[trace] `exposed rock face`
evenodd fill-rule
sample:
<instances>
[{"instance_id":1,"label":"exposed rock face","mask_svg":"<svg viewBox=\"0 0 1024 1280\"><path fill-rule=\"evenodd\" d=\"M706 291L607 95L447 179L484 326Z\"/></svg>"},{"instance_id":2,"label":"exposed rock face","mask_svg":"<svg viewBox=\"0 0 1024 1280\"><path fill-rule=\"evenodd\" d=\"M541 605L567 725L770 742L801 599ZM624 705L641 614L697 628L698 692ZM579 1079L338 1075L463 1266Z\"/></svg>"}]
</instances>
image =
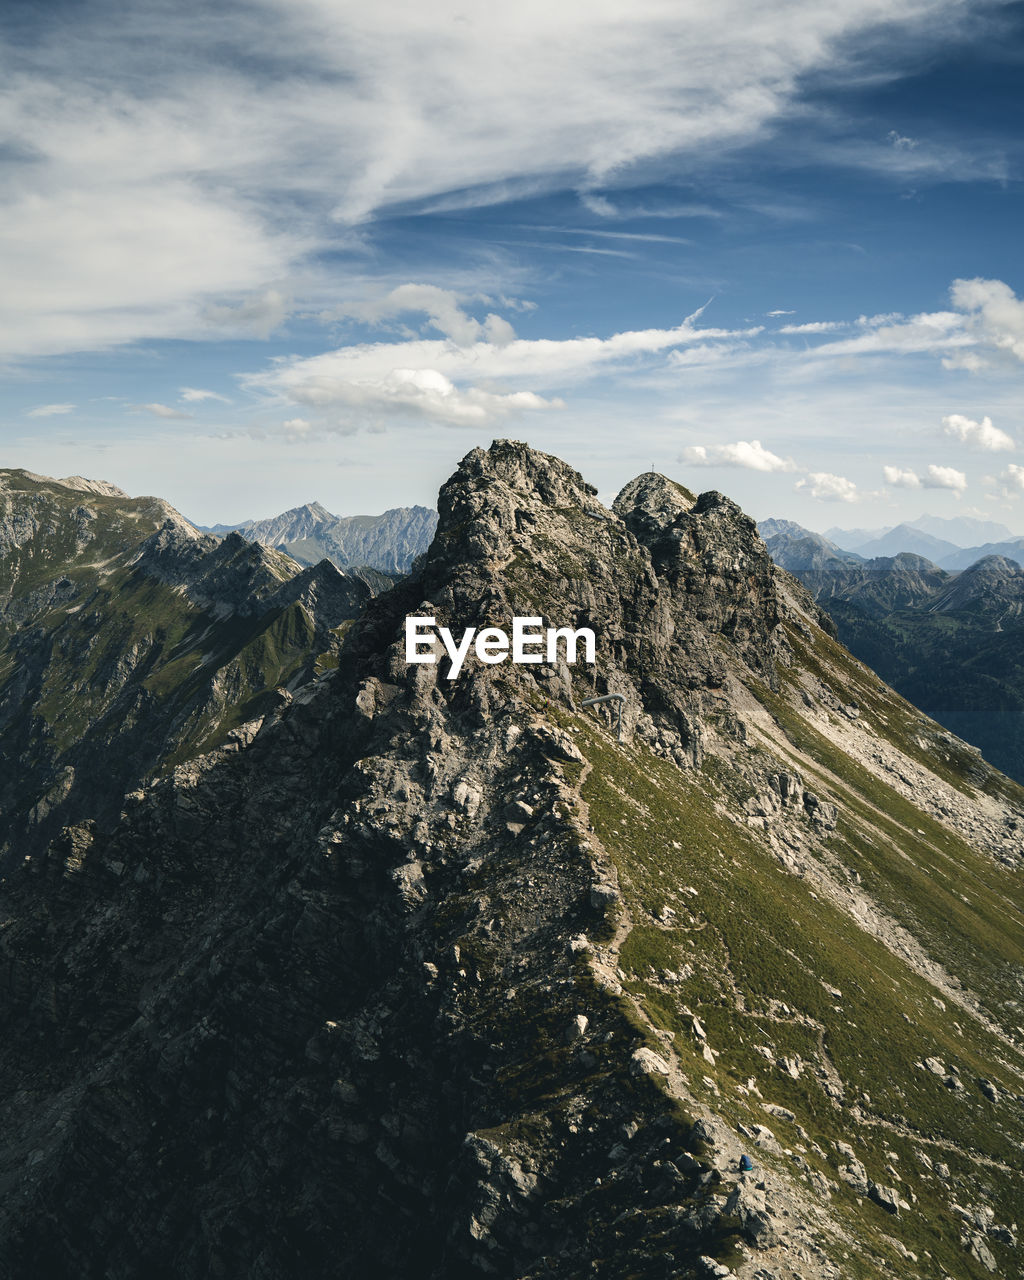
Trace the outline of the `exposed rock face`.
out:
<instances>
[{"instance_id":1,"label":"exposed rock face","mask_svg":"<svg viewBox=\"0 0 1024 1280\"><path fill-rule=\"evenodd\" d=\"M567 465L507 440L469 454L440 494L438 533L418 572L369 604L349 632L337 666L232 742L134 797L112 836L79 825L7 885L0 945L1 1271L16 1276L425 1277L805 1277L876 1274L905 1264L915 1217L928 1223L919 1275L969 1277L986 1252L1008 1267L1021 1180L1007 1173L1020 1152L1019 935L1015 874L990 856L1020 812L1020 793L989 770L978 795L937 751L937 729L884 690L821 630L807 593L773 568L750 522L717 493L694 499L657 477L641 477L609 513ZM457 681L440 665L406 665L402 623L413 612L458 630L539 615L550 625L595 627L598 667L485 665L471 657ZM597 691L624 695L623 745L580 702ZM952 1091L918 1063L928 1056L994 1088ZM949 1208L971 1188L969 1225ZM916 1158L941 1150L945 1175ZM957 934L947 948L936 917Z\"/></svg>"}]
</instances>

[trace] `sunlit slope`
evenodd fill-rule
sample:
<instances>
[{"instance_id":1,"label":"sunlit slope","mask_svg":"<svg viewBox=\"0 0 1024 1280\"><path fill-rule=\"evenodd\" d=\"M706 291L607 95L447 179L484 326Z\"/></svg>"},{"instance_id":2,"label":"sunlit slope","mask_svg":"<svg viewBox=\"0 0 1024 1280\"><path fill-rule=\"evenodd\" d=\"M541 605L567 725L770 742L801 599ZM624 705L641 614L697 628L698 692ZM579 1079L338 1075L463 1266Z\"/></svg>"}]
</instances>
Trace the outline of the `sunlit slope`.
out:
<instances>
[{"instance_id":1,"label":"sunlit slope","mask_svg":"<svg viewBox=\"0 0 1024 1280\"><path fill-rule=\"evenodd\" d=\"M875 1276L885 1261L898 1274L1018 1275L1015 1226L1021 1215L1024 1056L1020 1029L1024 950L1024 887L1021 883L1019 828L1008 826L997 797L1018 798L1019 789L898 698L823 633L792 631L794 660L775 693L756 680L737 698L747 729L744 741L715 740L695 773L683 771L638 743L623 746L596 725L576 721L577 742L589 762L582 792L594 833L618 868L624 912L613 960L624 989L670 1044L687 1091L730 1124L757 1160L799 1181L827 1208L834 1240L827 1252L853 1275ZM788 772L790 797L760 794L747 779L754 770ZM827 828L802 799L808 791L831 811ZM957 828L983 836L987 850L965 840ZM894 1189L905 1205L887 1203Z\"/></svg>"}]
</instances>

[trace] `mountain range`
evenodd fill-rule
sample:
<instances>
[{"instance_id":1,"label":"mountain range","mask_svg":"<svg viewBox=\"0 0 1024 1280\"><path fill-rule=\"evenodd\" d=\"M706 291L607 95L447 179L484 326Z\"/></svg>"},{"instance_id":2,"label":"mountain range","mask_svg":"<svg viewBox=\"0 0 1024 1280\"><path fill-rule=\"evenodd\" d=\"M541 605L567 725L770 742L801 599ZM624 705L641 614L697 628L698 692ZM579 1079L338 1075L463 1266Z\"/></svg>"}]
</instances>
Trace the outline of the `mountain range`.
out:
<instances>
[{"instance_id":1,"label":"mountain range","mask_svg":"<svg viewBox=\"0 0 1024 1280\"><path fill-rule=\"evenodd\" d=\"M926 557L908 552L865 559L791 522L765 521L761 526L774 561L798 577L830 614L845 645L913 703L983 751L985 757L1019 781L1024 781L1024 575L1019 562L997 553L978 556L979 547L945 557L956 569L941 568Z\"/></svg>"},{"instance_id":2,"label":"mountain range","mask_svg":"<svg viewBox=\"0 0 1024 1280\"><path fill-rule=\"evenodd\" d=\"M101 822L118 815L125 795L155 773L225 741L335 661L339 627L359 614L375 586L363 576L341 573L328 561L307 569L285 556L232 534L221 540L201 534L163 500L131 497L114 486L73 477L58 481L16 470L0 472L0 865L35 856L79 813Z\"/></svg>"},{"instance_id":3,"label":"mountain range","mask_svg":"<svg viewBox=\"0 0 1024 1280\"><path fill-rule=\"evenodd\" d=\"M824 568L828 563L847 564L910 553L926 558L939 567L952 571L964 569L987 556L1001 556L1020 563L1024 562L1024 537L1016 537L1002 525L966 517L947 520L937 517L923 517L916 522L876 531L831 529L824 535L815 533L792 521L772 518L759 522L759 529L766 541L771 543L777 562L788 568ZM950 538L938 536L934 529L945 529ZM973 540L983 534L991 539L980 543ZM816 563L809 562L815 555L811 545L818 550ZM956 542L949 540L954 536L963 540Z\"/></svg>"},{"instance_id":4,"label":"mountain range","mask_svg":"<svg viewBox=\"0 0 1024 1280\"><path fill-rule=\"evenodd\" d=\"M880 554L874 547L896 529L909 536L922 535L961 549L1001 542L1014 541L1018 536L1002 523L967 516L945 517L923 515L914 520L875 529L843 529L834 527L826 531L825 536L846 550L857 551L869 558L871 554ZM896 552L917 550L911 546L896 547Z\"/></svg>"},{"instance_id":5,"label":"mountain range","mask_svg":"<svg viewBox=\"0 0 1024 1280\"><path fill-rule=\"evenodd\" d=\"M102 819L77 792L45 851L11 859L0 893L0 1273L14 1277L304 1277L706 1280L867 1280L884 1274L934 1280L1020 1275L1017 1225L1023 1213L1024 790L888 687L835 640L835 625L802 584L774 564L752 521L721 493L696 494L654 472L637 477L607 509L576 470L512 440L466 455L439 495L437 532L413 571L341 624L328 669L256 709L237 734L148 778ZM68 515L37 520L30 551L4 563L5 585L32 561L39 601L107 562L121 578L88 608L101 619L126 592L199 593L206 628L238 605L193 568L225 547L259 567L244 605L258 621L262 575L279 565L281 591L290 562L240 539L169 553L142 544L178 533L163 507L124 508L124 498L70 497L46 481L43 498ZM492 663L471 653L462 670L406 661L404 621L414 615L460 631L538 617L544 626L594 629L597 662ZM5 473L6 526L23 534L36 494L22 473ZM65 613L35 612L36 653L65 625ZM103 520L104 540L75 541Z\"/></svg>"},{"instance_id":6,"label":"mountain range","mask_svg":"<svg viewBox=\"0 0 1024 1280\"><path fill-rule=\"evenodd\" d=\"M313 502L287 511L277 517L248 521L235 526L217 525L204 530L219 537L234 531L249 540L283 551L300 564L313 565L327 558L338 568L367 567L391 574L408 572L415 558L426 550L437 524L437 512L420 506L389 509L378 516L336 517L319 503Z\"/></svg>"}]
</instances>

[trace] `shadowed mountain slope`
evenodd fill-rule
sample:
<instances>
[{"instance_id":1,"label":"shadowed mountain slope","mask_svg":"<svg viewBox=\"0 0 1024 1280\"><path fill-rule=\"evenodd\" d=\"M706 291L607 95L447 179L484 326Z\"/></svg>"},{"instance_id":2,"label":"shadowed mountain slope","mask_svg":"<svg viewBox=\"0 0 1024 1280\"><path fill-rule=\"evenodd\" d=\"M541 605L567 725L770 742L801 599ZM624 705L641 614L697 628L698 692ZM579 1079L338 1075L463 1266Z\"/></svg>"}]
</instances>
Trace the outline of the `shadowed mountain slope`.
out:
<instances>
[{"instance_id":1,"label":"shadowed mountain slope","mask_svg":"<svg viewBox=\"0 0 1024 1280\"><path fill-rule=\"evenodd\" d=\"M239 724L276 705L275 687L306 682L338 646L333 629L357 615L371 594L365 583L341 573L328 562L306 570L281 554L232 535L221 541L201 535L166 504L151 498L129 499L112 485L81 480L55 481L17 471L2 471L0 479L0 866L40 853L65 824L86 817L104 822L118 815L124 795L161 768L219 744Z\"/></svg>"},{"instance_id":2,"label":"shadowed mountain slope","mask_svg":"<svg viewBox=\"0 0 1024 1280\"><path fill-rule=\"evenodd\" d=\"M777 561L792 571L831 615L840 641L902 694L949 729L979 748L988 760L1021 782L1024 777L1024 569L1002 556L987 556L955 574L911 553L851 565L795 558L777 534L766 543Z\"/></svg>"},{"instance_id":3,"label":"shadowed mountain slope","mask_svg":"<svg viewBox=\"0 0 1024 1280\"><path fill-rule=\"evenodd\" d=\"M0 1052L5 1144L0 1151L0 1269L13 1276L138 1277L582 1277L975 1277L1018 1274L1016 1224L1022 1216L1022 791L887 688L828 635L809 593L773 564L751 521L720 493L694 494L652 473L629 484L609 512L571 467L511 441L472 451L439 494L439 529L422 564L350 627L337 665L231 747L180 767L136 799L111 837L72 830L5 887ZM597 632L597 666L484 664L472 656L454 681L446 664L406 664L403 631L407 615L432 616L455 631L527 617ZM585 698L621 694L623 742Z\"/></svg>"}]
</instances>

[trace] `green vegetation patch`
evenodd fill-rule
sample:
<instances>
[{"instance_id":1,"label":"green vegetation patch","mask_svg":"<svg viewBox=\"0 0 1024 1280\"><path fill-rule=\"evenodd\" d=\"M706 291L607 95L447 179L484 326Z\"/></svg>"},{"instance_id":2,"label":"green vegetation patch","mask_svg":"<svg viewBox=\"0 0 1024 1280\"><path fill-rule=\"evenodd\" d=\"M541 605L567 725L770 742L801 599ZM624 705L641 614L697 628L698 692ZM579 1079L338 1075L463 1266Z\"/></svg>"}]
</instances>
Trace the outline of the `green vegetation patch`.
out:
<instances>
[{"instance_id":1,"label":"green vegetation patch","mask_svg":"<svg viewBox=\"0 0 1024 1280\"><path fill-rule=\"evenodd\" d=\"M715 807L724 795L709 772L685 773L641 748L619 746L593 722L583 718L577 741L593 766L582 790L596 834L616 863L634 928L619 952L624 985L656 1026L673 1034L677 1055L694 1091L735 1123L768 1125L781 1145L756 1154L808 1181L817 1173L834 1183L833 1199L856 1239L867 1241L880 1257L899 1262L881 1235L895 1235L920 1256L926 1250L952 1274L969 1275L948 1199L969 1196L979 1168L964 1152L977 1150L1006 1169L993 1177L993 1199L1008 1222L1021 1217L1022 1116L1009 1100L996 1107L980 1091L981 1078L1011 1090L1021 1056L963 1011L940 998L934 987L799 876L788 873L757 834L736 825ZM883 824L874 807L885 795L861 799L867 778L857 775L839 801L863 806L843 827L834 847L841 857L850 857L854 828L875 842L878 860L870 891L879 897L886 879L894 915L904 894L903 912L916 927L949 915L949 894L937 871L970 877L984 860L960 842L936 848L930 838L946 832L905 803ZM1019 919L996 913L998 871L988 866L992 896L953 926L964 943L975 934L982 956L957 952L957 973L967 986L992 991L993 975L1020 965L1023 955ZM911 1213L894 1219L839 1179L837 1143L851 1140L870 1177L901 1186L917 1198ZM898 842L911 815L935 864L906 871ZM918 1063L934 1057L958 1072L963 1088L954 1090ZM916 1154L920 1150L953 1171L948 1182L929 1172ZM831 747L830 769L853 763ZM793 1113L794 1121L764 1110L765 1101ZM716 1060L707 1061L695 1017Z\"/></svg>"}]
</instances>

